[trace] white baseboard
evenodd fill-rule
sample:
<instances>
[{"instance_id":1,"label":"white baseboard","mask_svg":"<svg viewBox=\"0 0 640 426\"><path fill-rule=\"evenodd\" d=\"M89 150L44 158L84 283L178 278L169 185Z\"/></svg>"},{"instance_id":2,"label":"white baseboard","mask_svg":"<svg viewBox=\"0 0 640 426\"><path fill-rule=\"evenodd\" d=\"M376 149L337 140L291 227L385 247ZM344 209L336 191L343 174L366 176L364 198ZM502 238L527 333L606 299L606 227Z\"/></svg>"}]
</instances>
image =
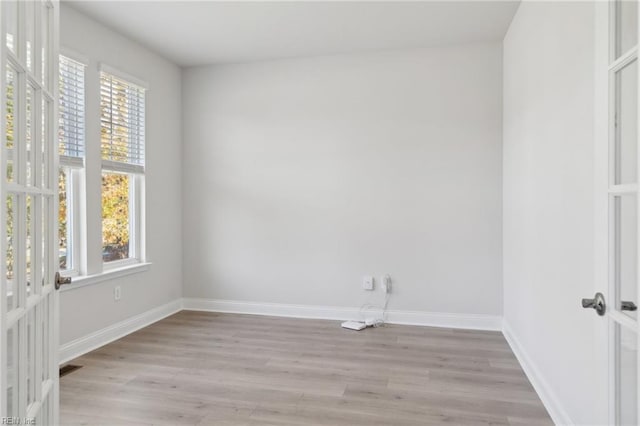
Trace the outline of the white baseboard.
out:
<instances>
[{"instance_id":1,"label":"white baseboard","mask_svg":"<svg viewBox=\"0 0 640 426\"><path fill-rule=\"evenodd\" d=\"M80 338L76 339L61 346L59 352L59 363L62 364L116 340L182 310L182 300L178 299L117 323Z\"/></svg>"},{"instance_id":2,"label":"white baseboard","mask_svg":"<svg viewBox=\"0 0 640 426\"><path fill-rule=\"evenodd\" d=\"M186 298L176 300L125 320L60 346L59 359L62 364L149 325L182 310L187 310L303 318L342 320L360 320L360 309L356 308L250 302L194 298ZM554 392L518 341L509 325L499 316L473 314L439 313L416 311L395 311L387 311L387 319L389 323L398 324L498 331L502 331L507 341L527 376L555 424L560 425L570 425L574 424L558 400Z\"/></svg>"},{"instance_id":3,"label":"white baseboard","mask_svg":"<svg viewBox=\"0 0 640 426\"><path fill-rule=\"evenodd\" d=\"M289 317L337 320L360 320L360 309L356 308L248 302L208 299L187 298L176 300L122 321L62 345L59 351L59 359L62 364L136 331L184 309L189 310ZM411 325L486 330L501 330L502 317L487 315L438 313L414 311L387 311L387 319L388 323Z\"/></svg>"},{"instance_id":4,"label":"white baseboard","mask_svg":"<svg viewBox=\"0 0 640 426\"><path fill-rule=\"evenodd\" d=\"M236 301L194 298L185 298L182 303L185 310L261 315L287 317L340 320L361 320L359 308L285 304ZM502 327L502 320L501 316L470 314L438 313L415 311L402 311L392 310L387 312L387 322L397 324L487 330L500 331Z\"/></svg>"},{"instance_id":5,"label":"white baseboard","mask_svg":"<svg viewBox=\"0 0 640 426\"><path fill-rule=\"evenodd\" d=\"M503 334L525 373L552 419L556 425L573 425L574 423L559 401L553 390L520 343L508 323L503 322Z\"/></svg>"},{"instance_id":6,"label":"white baseboard","mask_svg":"<svg viewBox=\"0 0 640 426\"><path fill-rule=\"evenodd\" d=\"M465 329L495 331L501 331L502 325L502 317L497 315L475 314L445 313L414 311L401 311L393 310L387 312L387 321L394 324L413 325Z\"/></svg>"},{"instance_id":7,"label":"white baseboard","mask_svg":"<svg viewBox=\"0 0 640 426\"><path fill-rule=\"evenodd\" d=\"M286 317L339 320L357 320L359 317L359 310L355 308L284 304L221 300L215 299L189 298L183 298L183 309L188 310L259 315Z\"/></svg>"}]
</instances>

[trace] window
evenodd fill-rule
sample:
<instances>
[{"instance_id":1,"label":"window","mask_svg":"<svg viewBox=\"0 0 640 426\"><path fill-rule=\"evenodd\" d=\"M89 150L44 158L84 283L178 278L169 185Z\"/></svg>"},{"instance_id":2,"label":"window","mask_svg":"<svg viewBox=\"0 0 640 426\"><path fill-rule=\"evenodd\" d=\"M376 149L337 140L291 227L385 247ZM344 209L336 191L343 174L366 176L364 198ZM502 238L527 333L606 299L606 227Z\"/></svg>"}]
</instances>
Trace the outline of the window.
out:
<instances>
[{"instance_id":1,"label":"window","mask_svg":"<svg viewBox=\"0 0 640 426\"><path fill-rule=\"evenodd\" d=\"M71 272L79 272L79 250L80 205L79 182L84 166L85 127L85 65L72 59L61 55L60 59L59 104L59 149L60 164L58 185L59 189L59 266L62 271Z\"/></svg>"},{"instance_id":2,"label":"window","mask_svg":"<svg viewBox=\"0 0 640 426\"><path fill-rule=\"evenodd\" d=\"M145 98L145 88L103 70L100 75L100 93L102 177L102 252L103 262L108 266L142 260L142 228L141 221L143 204L142 190L144 183Z\"/></svg>"},{"instance_id":3,"label":"window","mask_svg":"<svg viewBox=\"0 0 640 426\"><path fill-rule=\"evenodd\" d=\"M59 81L58 154L60 160L58 174L59 204L59 269L67 276L76 276L75 283L96 282L103 273L132 273L147 269L144 247L145 123L145 84L132 77L128 77L102 64L96 69L84 66L90 59L78 59L82 54L65 53L59 57ZM11 162L13 120L7 124L7 180L14 178ZM86 119L90 127L92 117L100 121L101 134L86 133ZM85 98L93 93L84 91L86 82L94 82L99 88L94 102ZM15 73L8 69L6 79L7 97L11 97ZM27 90L25 98L26 113L41 111L27 103L34 98ZM35 152L31 153L27 146L27 159L33 163L38 157ZM7 117L15 106L12 98L7 102ZM14 214L12 204L8 203L7 218ZM26 114L25 125L29 131L30 115ZM12 272L13 264L7 264L7 270ZM101 180L100 193L95 185ZM32 176L27 168L26 177ZM94 105L94 111L87 108Z\"/></svg>"}]
</instances>

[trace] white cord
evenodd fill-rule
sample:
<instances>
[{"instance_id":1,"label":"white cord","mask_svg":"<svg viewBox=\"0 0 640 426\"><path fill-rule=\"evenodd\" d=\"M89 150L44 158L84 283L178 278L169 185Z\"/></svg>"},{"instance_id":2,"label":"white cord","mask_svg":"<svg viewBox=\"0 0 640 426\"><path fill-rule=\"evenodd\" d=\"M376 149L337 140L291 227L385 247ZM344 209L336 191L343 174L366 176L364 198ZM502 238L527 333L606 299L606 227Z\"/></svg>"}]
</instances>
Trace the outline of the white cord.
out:
<instances>
[{"instance_id":1,"label":"white cord","mask_svg":"<svg viewBox=\"0 0 640 426\"><path fill-rule=\"evenodd\" d=\"M370 303L366 303L361 306L359 313L360 317L366 325L366 318L365 313L370 310L375 309L382 309L382 318L376 318L373 324L367 324L367 326L378 327L384 325L386 321L386 317L387 313L386 314L388 304L390 297L390 292L385 291L385 299L384 303L382 307Z\"/></svg>"}]
</instances>

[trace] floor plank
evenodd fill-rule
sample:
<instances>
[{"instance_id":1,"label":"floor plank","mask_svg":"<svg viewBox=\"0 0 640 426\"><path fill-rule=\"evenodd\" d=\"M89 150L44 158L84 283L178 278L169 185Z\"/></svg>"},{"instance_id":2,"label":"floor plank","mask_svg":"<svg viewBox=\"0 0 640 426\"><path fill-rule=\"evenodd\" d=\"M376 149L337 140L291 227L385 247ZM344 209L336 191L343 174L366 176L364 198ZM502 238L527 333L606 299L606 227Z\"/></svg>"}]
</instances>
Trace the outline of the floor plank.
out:
<instances>
[{"instance_id":1,"label":"floor plank","mask_svg":"<svg viewBox=\"0 0 640 426\"><path fill-rule=\"evenodd\" d=\"M501 333L440 328L391 325L356 332L340 328L338 322L331 321L183 311L72 361L82 367L61 379L61 424L66 425L190 425L251 426L262 425L401 426L442 424L479 425L552 424L550 418L520 367Z\"/></svg>"}]
</instances>

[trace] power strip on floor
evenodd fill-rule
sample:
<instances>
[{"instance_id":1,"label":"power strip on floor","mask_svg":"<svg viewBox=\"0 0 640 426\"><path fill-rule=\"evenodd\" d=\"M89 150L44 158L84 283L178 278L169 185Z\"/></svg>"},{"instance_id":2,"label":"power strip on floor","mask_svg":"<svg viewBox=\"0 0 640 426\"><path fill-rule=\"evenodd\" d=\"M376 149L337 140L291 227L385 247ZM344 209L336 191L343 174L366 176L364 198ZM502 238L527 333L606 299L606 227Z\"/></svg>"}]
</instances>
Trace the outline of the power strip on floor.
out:
<instances>
[{"instance_id":1,"label":"power strip on floor","mask_svg":"<svg viewBox=\"0 0 640 426\"><path fill-rule=\"evenodd\" d=\"M346 321L341 324L342 327L348 329L352 330L359 331L367 327L366 323L355 321Z\"/></svg>"}]
</instances>

